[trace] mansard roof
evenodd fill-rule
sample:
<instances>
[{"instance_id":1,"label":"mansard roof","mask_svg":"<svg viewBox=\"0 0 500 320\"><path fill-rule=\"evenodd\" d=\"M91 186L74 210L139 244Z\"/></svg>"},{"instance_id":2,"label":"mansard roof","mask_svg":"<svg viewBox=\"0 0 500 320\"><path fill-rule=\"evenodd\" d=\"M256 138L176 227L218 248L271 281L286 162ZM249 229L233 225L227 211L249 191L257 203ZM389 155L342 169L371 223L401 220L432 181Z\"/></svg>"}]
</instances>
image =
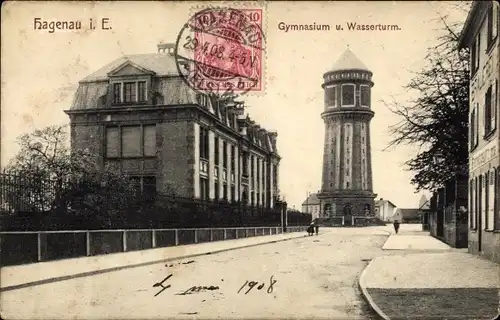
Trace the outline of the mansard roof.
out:
<instances>
[{"instance_id":1,"label":"mansard roof","mask_svg":"<svg viewBox=\"0 0 500 320\"><path fill-rule=\"evenodd\" d=\"M151 53L147 54L141 54L127 55L119 58L99 69L81 80L81 82L87 82L100 81L109 79L108 74L128 62L153 72L158 76L176 76L179 74L176 66L175 58L172 54L166 53Z\"/></svg>"}]
</instances>

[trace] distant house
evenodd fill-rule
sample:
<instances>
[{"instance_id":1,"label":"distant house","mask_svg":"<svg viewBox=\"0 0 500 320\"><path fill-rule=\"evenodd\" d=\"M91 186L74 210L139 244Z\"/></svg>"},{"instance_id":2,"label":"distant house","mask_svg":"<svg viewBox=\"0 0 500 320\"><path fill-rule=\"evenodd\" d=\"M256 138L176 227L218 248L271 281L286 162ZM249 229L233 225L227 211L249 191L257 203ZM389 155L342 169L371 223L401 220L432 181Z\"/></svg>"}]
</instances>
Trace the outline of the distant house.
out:
<instances>
[{"instance_id":1,"label":"distant house","mask_svg":"<svg viewBox=\"0 0 500 320\"><path fill-rule=\"evenodd\" d=\"M390 221L394 221L397 220L402 223L421 223L421 216L423 212L423 211L417 208L397 208L396 211L392 217L390 217Z\"/></svg>"},{"instance_id":2,"label":"distant house","mask_svg":"<svg viewBox=\"0 0 500 320\"><path fill-rule=\"evenodd\" d=\"M317 197L317 193L311 193L307 198L302 204L302 212L304 213L308 213L312 215L312 219L317 219L320 215L320 201Z\"/></svg>"},{"instance_id":3,"label":"distant house","mask_svg":"<svg viewBox=\"0 0 500 320\"><path fill-rule=\"evenodd\" d=\"M396 205L391 202L392 201L381 199L376 201L375 204L375 214L380 220L385 221L389 221L390 216L393 216Z\"/></svg>"}]
</instances>

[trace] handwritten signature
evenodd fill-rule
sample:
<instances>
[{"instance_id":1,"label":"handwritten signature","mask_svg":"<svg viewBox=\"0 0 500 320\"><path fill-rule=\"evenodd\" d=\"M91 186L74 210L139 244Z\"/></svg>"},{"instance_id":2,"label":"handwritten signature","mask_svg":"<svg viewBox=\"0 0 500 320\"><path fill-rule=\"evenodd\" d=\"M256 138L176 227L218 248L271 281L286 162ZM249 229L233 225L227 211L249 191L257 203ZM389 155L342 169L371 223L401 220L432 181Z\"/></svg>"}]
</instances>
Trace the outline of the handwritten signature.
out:
<instances>
[{"instance_id":1,"label":"handwritten signature","mask_svg":"<svg viewBox=\"0 0 500 320\"><path fill-rule=\"evenodd\" d=\"M248 286L249 289L244 293L247 294L253 289L253 288L259 284L259 282L253 281L248 281L248 279L238 291L239 294L245 287L246 286ZM267 293L270 294L273 292L273 288L274 284L278 281L273 279L273 276L271 276L270 279L270 283L268 288L267 289ZM266 284L262 282L257 288L257 290L262 290L266 285Z\"/></svg>"}]
</instances>

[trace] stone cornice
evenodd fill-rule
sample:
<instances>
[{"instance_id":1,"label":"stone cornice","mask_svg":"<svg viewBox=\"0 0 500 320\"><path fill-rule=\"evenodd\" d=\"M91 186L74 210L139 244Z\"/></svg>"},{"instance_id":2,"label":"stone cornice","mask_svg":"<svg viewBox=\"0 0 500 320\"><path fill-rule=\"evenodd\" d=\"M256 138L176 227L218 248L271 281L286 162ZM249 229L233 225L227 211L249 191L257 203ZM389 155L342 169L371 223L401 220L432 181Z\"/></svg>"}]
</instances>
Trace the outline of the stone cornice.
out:
<instances>
[{"instance_id":1,"label":"stone cornice","mask_svg":"<svg viewBox=\"0 0 500 320\"><path fill-rule=\"evenodd\" d=\"M317 198L321 200L325 199L338 198L374 198L378 195L376 193L375 195L372 191L366 190L365 191L359 190L337 190L333 191L322 191L317 194Z\"/></svg>"},{"instance_id":2,"label":"stone cornice","mask_svg":"<svg viewBox=\"0 0 500 320\"><path fill-rule=\"evenodd\" d=\"M375 113L371 110L366 108L359 107L357 108L336 108L322 112L321 116L323 120L334 119L357 119L370 121L374 117Z\"/></svg>"}]
</instances>

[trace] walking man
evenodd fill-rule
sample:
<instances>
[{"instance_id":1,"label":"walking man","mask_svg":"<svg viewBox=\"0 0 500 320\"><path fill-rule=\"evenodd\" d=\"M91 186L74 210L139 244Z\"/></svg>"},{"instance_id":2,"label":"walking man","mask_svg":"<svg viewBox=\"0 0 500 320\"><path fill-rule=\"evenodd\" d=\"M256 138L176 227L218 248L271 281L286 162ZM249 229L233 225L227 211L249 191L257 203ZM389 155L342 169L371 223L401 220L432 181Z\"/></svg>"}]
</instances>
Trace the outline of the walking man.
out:
<instances>
[{"instance_id":1,"label":"walking man","mask_svg":"<svg viewBox=\"0 0 500 320\"><path fill-rule=\"evenodd\" d=\"M395 231L396 234L398 234L400 224L398 220L395 220L393 224Z\"/></svg>"}]
</instances>

